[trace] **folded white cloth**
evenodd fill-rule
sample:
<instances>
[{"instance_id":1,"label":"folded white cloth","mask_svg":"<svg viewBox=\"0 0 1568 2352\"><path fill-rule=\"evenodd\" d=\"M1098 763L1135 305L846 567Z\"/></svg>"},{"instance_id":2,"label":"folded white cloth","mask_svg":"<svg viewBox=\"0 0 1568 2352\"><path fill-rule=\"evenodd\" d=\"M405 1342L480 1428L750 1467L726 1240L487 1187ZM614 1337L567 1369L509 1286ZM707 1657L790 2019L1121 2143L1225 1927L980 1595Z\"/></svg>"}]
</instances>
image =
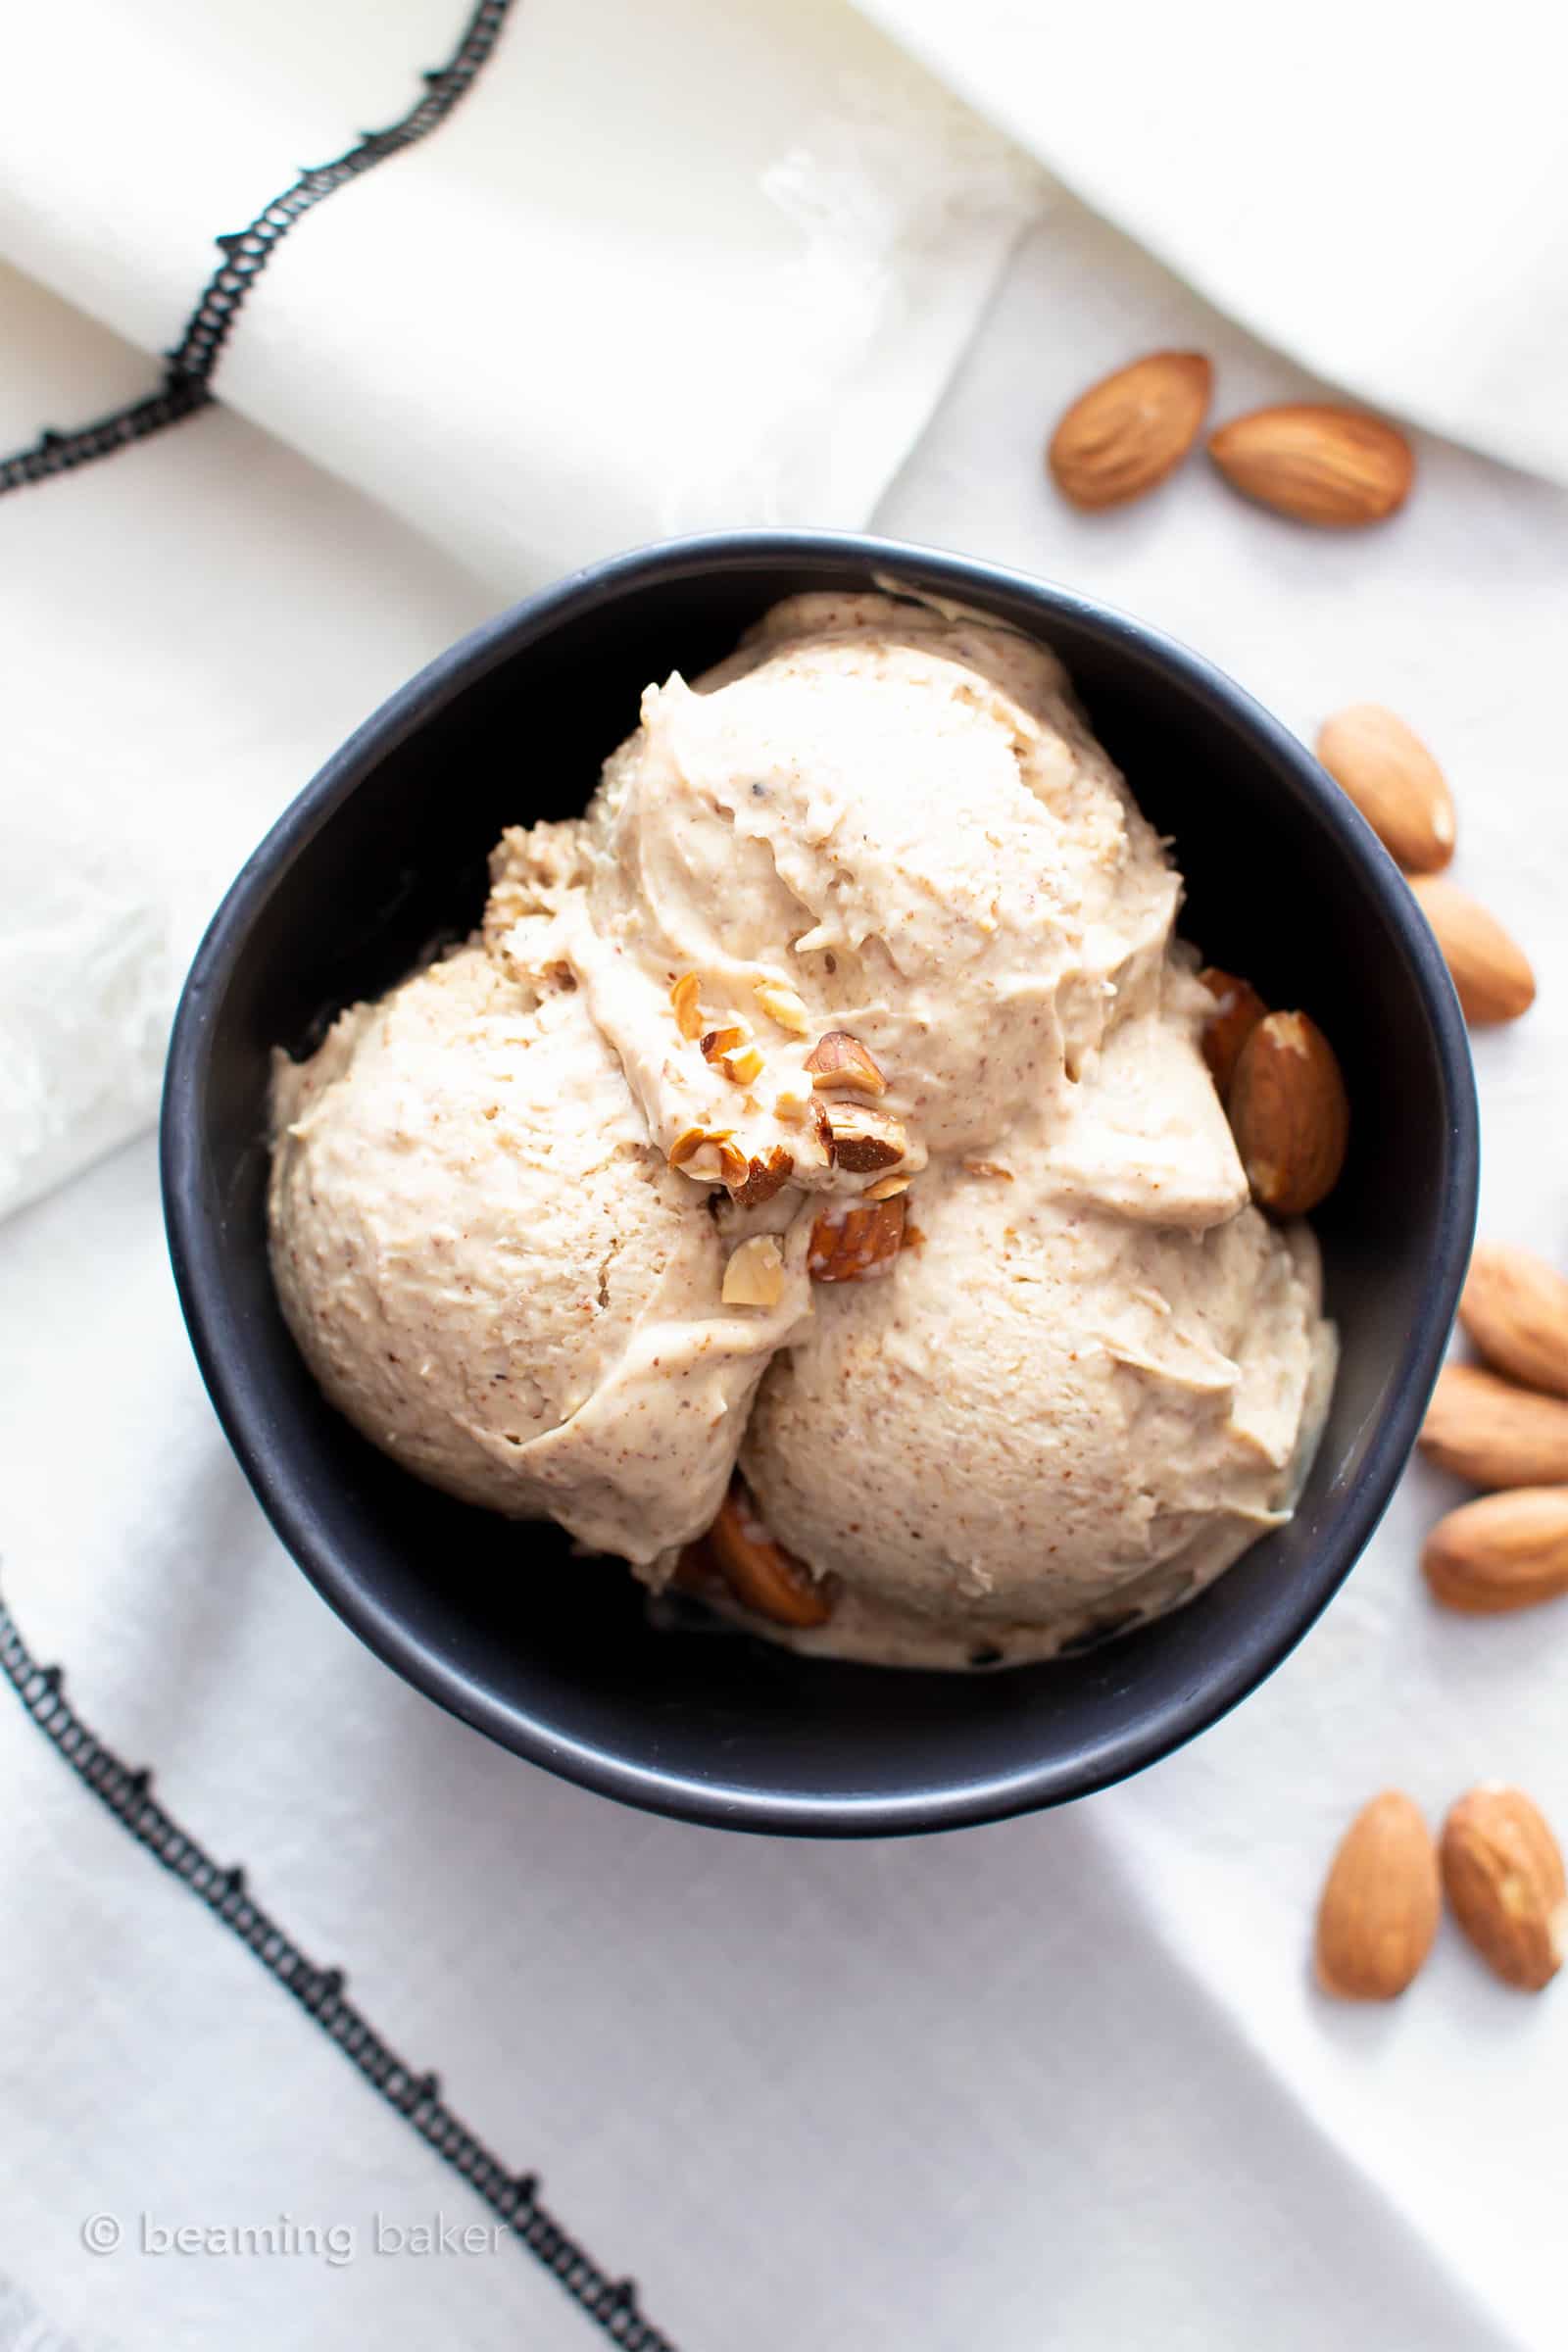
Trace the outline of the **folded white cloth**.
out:
<instances>
[{"instance_id":1,"label":"folded white cloth","mask_svg":"<svg viewBox=\"0 0 1568 2352\"><path fill-rule=\"evenodd\" d=\"M1028 0L860 0L865 12L1055 172L1065 184L1181 271L1194 287L1321 378L1511 463L1568 481L1568 175L1562 167L1563 17L1544 0L1498 0L1480 18L1446 5L1417 10L1405 0L1320 0L1306 13L1241 0L1200 0L1187 8L1137 0L1114 7L1043 8Z\"/></svg>"},{"instance_id":2,"label":"folded white cloth","mask_svg":"<svg viewBox=\"0 0 1568 2352\"><path fill-rule=\"evenodd\" d=\"M1331 2011L1307 1985L1306 1930L1321 1866L1345 1817L1378 1786L1404 1783L1434 1816L1469 1779L1513 1776L1568 1826L1556 1625L1437 1622L1414 1572L1419 1534L1452 1489L1414 1472L1354 1582L1298 1657L1228 1723L1144 1781L1063 1815L901 1846L747 1841L643 1819L529 1772L386 1674L317 1600L261 1521L203 1396L172 1298L147 1138L0 1226L0 1579L26 1637L94 1727L256 1893L510 2164L542 2167L547 2199L687 2352L1171 2346L1171 2352L1307 2352L1369 2340L1438 2352L1557 2352L1564 1995L1526 2000L1491 1984L1451 1932L1396 2013ZM601 152L540 237L613 274L617 234L666 274L616 372L627 418L580 367L542 424L558 344L514 266L500 360L424 347L464 238L429 245L404 172L488 250L507 123L464 148L463 117L302 223L255 297L221 381L280 427L320 426L322 466L230 407L0 508L0 1176L34 1189L148 1114L168 984L228 873L322 756L417 663L542 570L678 521L710 519L700 442L655 376L723 365L702 248L737 302L742 210L851 388L822 416L888 417L768 465L803 379L713 459L753 484L720 518L852 519L897 463L1016 216L1016 182L939 107L947 196L932 210L876 88L843 99L834 60L878 83L884 52L832 3L625 9L526 4L578 113L610 82L627 168ZM591 2331L515 2246L414 2254L409 2237L486 2218L234 1941L100 1809L0 1687L0 1878L15 1898L0 1951L0 2346L118 2352L587 2347ZM1300 534L1232 501L1200 465L1125 514L1073 516L1041 478L1040 439L1073 389L1134 349L1200 343L1239 402L1300 396L1303 380L1065 198L1024 247L934 423L878 506L876 524L1060 576L1200 644L1303 731L1338 702L1387 699L1430 734L1460 798L1460 869L1536 955L1543 1001L1518 1030L1480 1040L1488 1229L1561 1249L1568 957L1558 879L1568 849L1555 728L1568 500L1425 440L1419 496L1389 530L1349 540ZM83 86L59 95L58 11L13 12L0 106L0 244L99 314L0 270L0 450L135 395L211 258L205 236L407 101L408 62L437 63L453 28L435 0L317 12L98 2L70 20ZM384 203L408 236L405 285L365 253L367 319L312 245ZM679 45L720 97L707 112L672 95ZM568 117L528 120L561 188ZM631 85L674 109L662 164ZM855 342L855 281L881 324ZM760 75L768 122L734 112Z\"/></svg>"},{"instance_id":3,"label":"folded white cloth","mask_svg":"<svg viewBox=\"0 0 1568 2352\"><path fill-rule=\"evenodd\" d=\"M754 520L861 523L930 413L1041 183L1021 158L838 0L783 1L673 0L649 13L605 0L519 0L471 88L434 134L336 192L294 226L261 278L221 358L222 418L207 414L47 491L7 499L0 618L7 721L0 893L0 1213L144 1122L151 1113L173 979L231 866L329 749L401 677L477 616L593 555L701 524ZM52 11L12 12L0 89L0 453L151 389L219 250L296 176L406 110L462 28L459 0L319 8L311 0L254 0L215 17L196 0L82 0L65 60ZM355 486L428 541L392 532L370 560L337 526L343 497L301 461ZM206 514L199 549L174 557L175 518Z\"/></svg>"}]
</instances>

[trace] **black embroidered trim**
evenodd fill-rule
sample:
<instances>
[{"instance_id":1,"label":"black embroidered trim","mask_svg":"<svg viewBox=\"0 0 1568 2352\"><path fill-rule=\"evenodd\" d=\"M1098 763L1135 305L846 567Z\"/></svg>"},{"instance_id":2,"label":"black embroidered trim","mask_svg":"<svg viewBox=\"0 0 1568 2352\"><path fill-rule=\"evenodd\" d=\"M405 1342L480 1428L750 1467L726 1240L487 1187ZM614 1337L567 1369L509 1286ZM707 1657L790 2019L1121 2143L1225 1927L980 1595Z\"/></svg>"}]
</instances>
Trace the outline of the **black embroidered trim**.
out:
<instances>
[{"instance_id":1,"label":"black embroidered trim","mask_svg":"<svg viewBox=\"0 0 1568 2352\"><path fill-rule=\"evenodd\" d=\"M674 2344L639 2312L633 2280L612 2281L539 2202L537 2175L511 2175L442 2101L437 2075L418 2075L395 2055L343 1994L344 1972L313 1964L249 1894L241 1868L222 1869L151 1798L149 1770L130 1771L100 1743L65 1700L60 1666L40 1667L30 1654L4 1600L0 1597L0 1668L34 1721L97 1799L242 1942L354 2063L369 2082L555 2277L565 2291L623 2352L677 2352Z\"/></svg>"},{"instance_id":2,"label":"black embroidered trim","mask_svg":"<svg viewBox=\"0 0 1568 2352\"><path fill-rule=\"evenodd\" d=\"M494 49L514 0L479 0L448 64L424 74L425 92L404 116L382 130L367 132L353 148L329 163L306 170L244 229L215 239L225 258L205 286L178 346L169 354L163 383L157 392L69 434L46 429L35 444L0 462L0 496L67 471L170 426L212 403L211 378L240 310L277 246L299 219L336 190L435 130L467 92Z\"/></svg>"}]
</instances>

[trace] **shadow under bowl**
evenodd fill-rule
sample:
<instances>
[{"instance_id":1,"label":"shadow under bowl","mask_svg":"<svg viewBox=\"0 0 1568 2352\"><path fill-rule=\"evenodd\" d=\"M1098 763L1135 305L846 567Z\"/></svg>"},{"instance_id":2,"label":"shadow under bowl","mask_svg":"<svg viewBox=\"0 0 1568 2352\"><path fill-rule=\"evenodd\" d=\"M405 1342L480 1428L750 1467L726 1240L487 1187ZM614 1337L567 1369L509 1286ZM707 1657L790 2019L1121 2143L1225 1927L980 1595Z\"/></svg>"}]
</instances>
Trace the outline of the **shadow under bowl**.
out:
<instances>
[{"instance_id":1,"label":"shadow under bowl","mask_svg":"<svg viewBox=\"0 0 1568 2352\"><path fill-rule=\"evenodd\" d=\"M1335 1592L1373 1531L1406 1460L1441 1358L1472 1241L1478 1157L1474 1086L1464 1029L1441 956L1397 871L1349 804L1298 742L1217 670L1156 633L1056 586L957 557L850 535L746 532L658 546L592 566L473 632L383 706L303 792L239 874L193 962L172 1040L161 1129L166 1214L176 1282L202 1372L230 1442L275 1530L322 1594L381 1657L430 1696L520 1755L610 1796L705 1823L815 1836L952 1829L1076 1797L1150 1764L1215 1721L1280 1663ZM1250 976L1269 1003L1307 1009L1339 1049L1354 1111L1349 1163L1317 1224L1344 1358L1323 1441L1297 1513L1186 1610L1082 1656L990 1676L907 1673L801 1658L748 1637L655 1629L641 1589L617 1563L574 1560L555 1526L515 1524L453 1501L395 1467L326 1405L293 1347L273 1297L265 1248L266 1101L271 1048L307 1049L339 1007L398 980L438 934L462 934L481 911L487 852L505 825L580 811L609 751L634 727L644 683L713 662L773 601L803 589L859 590L886 579L983 609L1048 642L1065 662L1097 729L1187 877L1183 929L1214 963Z\"/></svg>"}]
</instances>

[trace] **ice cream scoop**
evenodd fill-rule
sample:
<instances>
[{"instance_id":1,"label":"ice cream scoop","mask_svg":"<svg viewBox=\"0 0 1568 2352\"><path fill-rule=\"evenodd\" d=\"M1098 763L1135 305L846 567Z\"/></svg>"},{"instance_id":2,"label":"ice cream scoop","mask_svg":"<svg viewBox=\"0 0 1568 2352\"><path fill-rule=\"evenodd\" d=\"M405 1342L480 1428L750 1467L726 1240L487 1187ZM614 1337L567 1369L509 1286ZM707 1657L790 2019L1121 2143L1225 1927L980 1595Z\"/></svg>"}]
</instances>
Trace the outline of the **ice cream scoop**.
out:
<instances>
[{"instance_id":1,"label":"ice cream scoop","mask_svg":"<svg viewBox=\"0 0 1568 2352\"><path fill-rule=\"evenodd\" d=\"M709 1525L724 1495L753 1389L771 1353L810 1312L802 1245L782 1254L777 1298L769 1306L727 1307L720 1298L727 1252L702 1193L651 1148L612 1054L556 959L548 925L534 921L534 984L502 968L475 945L426 967L380 1002L348 1009L308 1062L275 1061L270 1216L274 1279L287 1322L323 1390L366 1435L415 1472L464 1498L518 1517L555 1517L585 1544L648 1565Z\"/></svg>"},{"instance_id":2,"label":"ice cream scoop","mask_svg":"<svg viewBox=\"0 0 1568 2352\"><path fill-rule=\"evenodd\" d=\"M1079 713L1054 656L1009 630L885 596L813 596L779 605L729 661L691 686L677 675L644 695L641 727L610 761L583 829L581 880L562 894L571 966L617 1054L650 1132L667 1153L689 1133L724 1135L748 1156L788 1152L801 1186L834 1190L848 1181L809 1133L810 1054L823 1034L853 1034L887 1080L875 1109L911 1171L935 1152L983 1148L1027 1099L1045 1102L1071 1088L1118 1013L1160 979L1180 886L1159 843ZM688 990L694 1025L683 1035L674 989ZM698 1050L709 1034L730 1041L720 1057Z\"/></svg>"},{"instance_id":3,"label":"ice cream scoop","mask_svg":"<svg viewBox=\"0 0 1568 2352\"><path fill-rule=\"evenodd\" d=\"M1045 1656L1161 1612L1200 1590L1290 1509L1327 1400L1334 1346L1322 1318L1316 1248L1304 1226L1283 1236L1250 1207L1200 1233L1075 1206L1020 1138L1004 1159L975 1174L953 1162L923 1176L916 1191L917 1242L901 1252L890 1280L819 1289L813 1328L770 1366L752 1414L741 1463L760 1522L792 1556L832 1568L840 1593L826 1624L788 1639L830 1654L947 1666Z\"/></svg>"}]
</instances>

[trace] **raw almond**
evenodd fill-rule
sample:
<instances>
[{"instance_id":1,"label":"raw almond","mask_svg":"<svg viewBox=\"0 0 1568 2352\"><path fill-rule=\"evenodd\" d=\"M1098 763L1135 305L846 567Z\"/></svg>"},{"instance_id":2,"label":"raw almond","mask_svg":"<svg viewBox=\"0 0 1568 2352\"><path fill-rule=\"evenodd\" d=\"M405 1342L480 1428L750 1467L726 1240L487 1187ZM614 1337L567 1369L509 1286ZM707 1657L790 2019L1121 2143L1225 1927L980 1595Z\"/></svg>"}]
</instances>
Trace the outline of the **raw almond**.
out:
<instances>
[{"instance_id":1,"label":"raw almond","mask_svg":"<svg viewBox=\"0 0 1568 2352\"><path fill-rule=\"evenodd\" d=\"M1401 507L1411 486L1415 462L1409 445L1396 428L1375 416L1324 405L1291 404L1255 411L1222 426L1208 438L1209 455L1230 483L1245 495L1295 519L1327 527L1356 527L1384 519Z\"/></svg>"},{"instance_id":2,"label":"raw almond","mask_svg":"<svg viewBox=\"0 0 1568 2352\"><path fill-rule=\"evenodd\" d=\"M1536 982L1529 960L1501 925L1480 904L1444 877L1414 876L1409 885L1434 933L1450 973L1465 1018L1473 1025L1500 1024L1520 1017L1535 1001Z\"/></svg>"},{"instance_id":3,"label":"raw almond","mask_svg":"<svg viewBox=\"0 0 1568 2352\"><path fill-rule=\"evenodd\" d=\"M1513 1489L1568 1483L1568 1401L1532 1392L1480 1367L1450 1363L1441 1373L1420 1433L1420 1446L1437 1464L1485 1489Z\"/></svg>"},{"instance_id":4,"label":"raw almond","mask_svg":"<svg viewBox=\"0 0 1568 2352\"><path fill-rule=\"evenodd\" d=\"M1391 2000L1404 1991L1417 1974L1435 1939L1442 1910L1437 1851L1423 1816L1408 1795L1390 1789L1371 1800L1350 1825L1336 1853L1318 1906L1315 1948L1316 1976L1322 1988L1336 1997L1354 2000Z\"/></svg>"},{"instance_id":5,"label":"raw almond","mask_svg":"<svg viewBox=\"0 0 1568 2352\"><path fill-rule=\"evenodd\" d=\"M1446 1607L1467 1614L1505 1613L1568 1595L1568 1485L1518 1489L1488 1495L1451 1511L1433 1528L1423 1551L1422 1569L1434 1597Z\"/></svg>"},{"instance_id":6,"label":"raw almond","mask_svg":"<svg viewBox=\"0 0 1568 2352\"><path fill-rule=\"evenodd\" d=\"M740 1605L772 1622L800 1629L824 1624L833 1612L833 1590L774 1542L757 1516L746 1490L737 1483L728 1494L706 1541L720 1576Z\"/></svg>"},{"instance_id":7,"label":"raw almond","mask_svg":"<svg viewBox=\"0 0 1568 2352\"><path fill-rule=\"evenodd\" d=\"M721 1286L722 1303L769 1308L777 1304L782 1297L784 1280L783 1257L777 1238L770 1235L756 1235L740 1243L727 1259Z\"/></svg>"},{"instance_id":8,"label":"raw almond","mask_svg":"<svg viewBox=\"0 0 1568 2352\"><path fill-rule=\"evenodd\" d=\"M780 1146L770 1148L765 1157L755 1155L749 1157L746 1176L734 1187L732 1198L744 1205L758 1205L773 1198L792 1177L795 1165L793 1155Z\"/></svg>"},{"instance_id":9,"label":"raw almond","mask_svg":"<svg viewBox=\"0 0 1568 2352\"><path fill-rule=\"evenodd\" d=\"M822 1036L804 1062L804 1068L811 1077L813 1088L823 1092L847 1090L879 1096L886 1091L887 1080L869 1051L851 1032L831 1031Z\"/></svg>"},{"instance_id":10,"label":"raw almond","mask_svg":"<svg viewBox=\"0 0 1568 2352\"><path fill-rule=\"evenodd\" d=\"M1212 365L1200 353L1166 351L1150 355L1100 380L1073 403L1057 425L1047 450L1049 468L1064 497L1083 510L1099 510L1128 502L1154 488L1174 470L1191 449L1202 425L1212 388Z\"/></svg>"},{"instance_id":11,"label":"raw almond","mask_svg":"<svg viewBox=\"0 0 1568 2352\"><path fill-rule=\"evenodd\" d=\"M809 1239L807 1269L815 1280L830 1283L866 1280L889 1272L905 1241L907 1195L901 1194L874 1201L868 1200L842 1207L834 1203L817 1214Z\"/></svg>"},{"instance_id":12,"label":"raw almond","mask_svg":"<svg viewBox=\"0 0 1568 2352\"><path fill-rule=\"evenodd\" d=\"M1454 809L1446 779L1431 753L1407 725L1389 710L1372 703L1348 707L1324 722L1317 739L1317 758L1359 810L1400 866L1410 873L1430 873L1446 865L1452 857L1456 833Z\"/></svg>"},{"instance_id":13,"label":"raw almond","mask_svg":"<svg viewBox=\"0 0 1568 2352\"><path fill-rule=\"evenodd\" d=\"M1348 1140L1349 1106L1338 1060L1320 1029L1301 1011L1270 1013L1252 1029L1241 1051L1229 1091L1227 1107L1238 1150L1253 1198L1261 1205L1282 1216L1303 1215L1323 1201L1342 1172Z\"/></svg>"},{"instance_id":14,"label":"raw almond","mask_svg":"<svg viewBox=\"0 0 1568 2352\"><path fill-rule=\"evenodd\" d=\"M907 1134L899 1122L855 1103L834 1103L827 1108L827 1119L832 1162L849 1173L874 1173L894 1167L906 1155Z\"/></svg>"},{"instance_id":15,"label":"raw almond","mask_svg":"<svg viewBox=\"0 0 1568 2352\"><path fill-rule=\"evenodd\" d=\"M1459 1320L1484 1356L1499 1370L1535 1389L1568 1398L1568 1281L1544 1260L1518 1247L1481 1242L1474 1250L1459 1306Z\"/></svg>"},{"instance_id":16,"label":"raw almond","mask_svg":"<svg viewBox=\"0 0 1568 2352\"><path fill-rule=\"evenodd\" d=\"M1215 1009L1205 1022L1201 1038L1201 1051L1222 1102L1227 1096L1241 1051L1254 1028L1267 1016L1267 1006L1250 983L1215 967L1204 967L1198 978L1215 1001Z\"/></svg>"},{"instance_id":17,"label":"raw almond","mask_svg":"<svg viewBox=\"0 0 1568 2352\"><path fill-rule=\"evenodd\" d=\"M1568 1954L1568 1882L1558 1841L1534 1801L1519 1788L1488 1783L1471 1790L1452 1807L1444 1826L1441 1853L1444 1887L1458 1924L1487 1964L1501 1980L1522 1990L1540 1991L1552 1980Z\"/></svg>"}]
</instances>

